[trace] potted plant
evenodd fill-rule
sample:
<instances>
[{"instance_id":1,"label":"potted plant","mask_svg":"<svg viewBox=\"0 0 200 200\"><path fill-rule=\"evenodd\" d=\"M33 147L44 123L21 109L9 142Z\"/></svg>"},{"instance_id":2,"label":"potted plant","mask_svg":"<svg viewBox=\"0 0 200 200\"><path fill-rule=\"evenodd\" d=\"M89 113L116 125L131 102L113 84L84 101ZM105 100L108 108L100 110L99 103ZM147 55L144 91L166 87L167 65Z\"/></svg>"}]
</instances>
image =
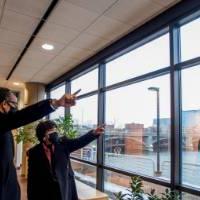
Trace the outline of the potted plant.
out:
<instances>
[{"instance_id":1,"label":"potted plant","mask_svg":"<svg viewBox=\"0 0 200 200\"><path fill-rule=\"evenodd\" d=\"M17 129L17 134L15 136L16 142L18 145L21 141L23 144L22 162L22 167L21 174L22 176L27 177L27 152L32 146L32 145L37 143L38 141L36 137L35 136L35 128L37 123L35 122L30 124L29 124L25 126L21 127Z\"/></svg>"},{"instance_id":2,"label":"potted plant","mask_svg":"<svg viewBox=\"0 0 200 200\"><path fill-rule=\"evenodd\" d=\"M18 145L20 142L24 142L22 143L25 144L29 143L33 144L37 143L37 138L36 138L34 133L35 125L36 124L31 123L33 124L29 124L25 126L18 128L17 133L15 136L15 138Z\"/></svg>"},{"instance_id":3,"label":"potted plant","mask_svg":"<svg viewBox=\"0 0 200 200\"><path fill-rule=\"evenodd\" d=\"M74 129L74 125L73 124L74 122L71 114L68 114L63 117L59 117L59 118L54 120L56 123L58 127L58 132L59 130L60 135L65 136L66 136L71 139L77 138L76 137L78 132L76 132L78 131Z\"/></svg>"},{"instance_id":4,"label":"potted plant","mask_svg":"<svg viewBox=\"0 0 200 200\"><path fill-rule=\"evenodd\" d=\"M159 196L155 194L155 189L151 189L151 192L149 193L145 193L143 189L142 179L138 176L133 176L132 178L131 176L130 189L128 189L127 193L123 194L121 191L117 193L114 194L115 198L115 200L180 200L180 196L178 192L174 191L170 191L169 189L166 189L164 193L163 193Z\"/></svg>"}]
</instances>

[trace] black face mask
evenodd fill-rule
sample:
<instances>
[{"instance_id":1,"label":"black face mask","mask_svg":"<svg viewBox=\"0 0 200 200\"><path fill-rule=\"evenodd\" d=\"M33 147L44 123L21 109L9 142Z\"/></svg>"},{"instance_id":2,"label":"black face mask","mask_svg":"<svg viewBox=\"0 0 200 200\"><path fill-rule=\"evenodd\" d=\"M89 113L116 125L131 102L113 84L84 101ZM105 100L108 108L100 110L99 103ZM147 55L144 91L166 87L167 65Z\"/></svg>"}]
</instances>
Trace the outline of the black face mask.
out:
<instances>
[{"instance_id":1,"label":"black face mask","mask_svg":"<svg viewBox=\"0 0 200 200\"><path fill-rule=\"evenodd\" d=\"M49 141L54 144L58 142L59 141L59 137L57 132L52 132L54 133L49 134Z\"/></svg>"},{"instance_id":2,"label":"black face mask","mask_svg":"<svg viewBox=\"0 0 200 200\"><path fill-rule=\"evenodd\" d=\"M17 105L17 103L12 101L8 101L7 99L7 103L10 107L10 109L9 113L14 113L18 110ZM14 104L15 105L17 106L13 107L10 103Z\"/></svg>"},{"instance_id":3,"label":"black face mask","mask_svg":"<svg viewBox=\"0 0 200 200\"><path fill-rule=\"evenodd\" d=\"M8 112L7 113L3 107L3 110L5 114L11 113L15 113L18 109L13 107L12 106Z\"/></svg>"},{"instance_id":4,"label":"black face mask","mask_svg":"<svg viewBox=\"0 0 200 200\"><path fill-rule=\"evenodd\" d=\"M11 107L9 113L15 113L18 109L13 107Z\"/></svg>"}]
</instances>

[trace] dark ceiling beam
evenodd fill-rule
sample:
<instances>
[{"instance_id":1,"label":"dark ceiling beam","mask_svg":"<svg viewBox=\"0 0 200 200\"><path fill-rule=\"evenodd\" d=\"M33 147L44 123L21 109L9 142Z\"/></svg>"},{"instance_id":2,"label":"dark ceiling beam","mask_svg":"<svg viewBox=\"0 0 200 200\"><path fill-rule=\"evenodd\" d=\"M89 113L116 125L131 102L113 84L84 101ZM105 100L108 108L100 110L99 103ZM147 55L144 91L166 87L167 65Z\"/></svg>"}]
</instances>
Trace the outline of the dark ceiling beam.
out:
<instances>
[{"instance_id":1,"label":"dark ceiling beam","mask_svg":"<svg viewBox=\"0 0 200 200\"><path fill-rule=\"evenodd\" d=\"M129 45L134 44L143 39L167 26L175 21L180 19L197 10L200 9L200 0L182 0L182 1L178 3L174 6L170 8L148 22L129 33L125 36L115 42L88 59L84 61L78 65L74 68L64 74L51 82L45 87L47 91L55 87L59 84L60 84L66 80L68 80L72 77L81 72L93 66L100 62L102 62L111 56L118 53L123 50L131 46Z\"/></svg>"},{"instance_id":2,"label":"dark ceiling beam","mask_svg":"<svg viewBox=\"0 0 200 200\"><path fill-rule=\"evenodd\" d=\"M59 0L52 0L52 1L45 13L41 19L39 23L32 34L30 38L26 44L23 50L19 56L11 70L8 75L6 79L7 80L9 80L12 75L14 71L17 67L19 63L32 43L34 40L36 36L39 32L43 26L45 22L48 18L53 10L57 4Z\"/></svg>"}]
</instances>

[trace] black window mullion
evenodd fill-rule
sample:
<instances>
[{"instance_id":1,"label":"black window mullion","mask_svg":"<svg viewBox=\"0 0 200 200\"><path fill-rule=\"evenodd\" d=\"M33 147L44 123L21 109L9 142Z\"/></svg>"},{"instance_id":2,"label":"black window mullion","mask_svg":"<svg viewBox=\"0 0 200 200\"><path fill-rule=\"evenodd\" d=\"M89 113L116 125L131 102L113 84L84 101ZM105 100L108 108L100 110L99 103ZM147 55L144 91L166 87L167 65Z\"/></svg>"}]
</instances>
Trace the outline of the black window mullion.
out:
<instances>
[{"instance_id":1,"label":"black window mullion","mask_svg":"<svg viewBox=\"0 0 200 200\"><path fill-rule=\"evenodd\" d=\"M180 28L175 24L171 26L170 27L170 58L171 72L170 76L171 96L171 189L175 189L177 185L180 185L181 181L181 155L182 157L181 150L181 91L180 87L181 81L180 71L174 68L175 65L180 62Z\"/></svg>"},{"instance_id":2,"label":"black window mullion","mask_svg":"<svg viewBox=\"0 0 200 200\"><path fill-rule=\"evenodd\" d=\"M98 125L104 124L105 120L105 93L102 89L104 86L105 88L105 65L106 64L102 63L99 65L99 69L98 86ZM104 171L102 167L104 163L104 137L103 135L99 137L97 141L97 181L96 188L102 191L104 191Z\"/></svg>"},{"instance_id":3,"label":"black window mullion","mask_svg":"<svg viewBox=\"0 0 200 200\"><path fill-rule=\"evenodd\" d=\"M67 93L71 93L71 82L69 81L65 81L65 91L66 95ZM70 113L70 108L65 108L65 115L71 114Z\"/></svg>"},{"instance_id":4,"label":"black window mullion","mask_svg":"<svg viewBox=\"0 0 200 200\"><path fill-rule=\"evenodd\" d=\"M50 96L50 90L49 90L47 91L46 92L46 98L48 99L52 98ZM46 119L48 119L49 121L50 117L50 115L49 113L46 117Z\"/></svg>"}]
</instances>

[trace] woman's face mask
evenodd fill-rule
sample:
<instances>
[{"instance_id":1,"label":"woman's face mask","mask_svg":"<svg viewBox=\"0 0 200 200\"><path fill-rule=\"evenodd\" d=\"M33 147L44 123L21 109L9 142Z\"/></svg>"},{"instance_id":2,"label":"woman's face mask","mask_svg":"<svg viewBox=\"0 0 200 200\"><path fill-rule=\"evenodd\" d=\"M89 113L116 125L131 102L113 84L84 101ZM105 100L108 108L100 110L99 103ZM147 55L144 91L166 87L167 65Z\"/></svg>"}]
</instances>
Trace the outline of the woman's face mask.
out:
<instances>
[{"instance_id":1,"label":"woman's face mask","mask_svg":"<svg viewBox=\"0 0 200 200\"><path fill-rule=\"evenodd\" d=\"M50 142L54 144L58 142L59 138L58 133L56 132L52 132L54 133L50 133L48 136L49 143Z\"/></svg>"}]
</instances>

